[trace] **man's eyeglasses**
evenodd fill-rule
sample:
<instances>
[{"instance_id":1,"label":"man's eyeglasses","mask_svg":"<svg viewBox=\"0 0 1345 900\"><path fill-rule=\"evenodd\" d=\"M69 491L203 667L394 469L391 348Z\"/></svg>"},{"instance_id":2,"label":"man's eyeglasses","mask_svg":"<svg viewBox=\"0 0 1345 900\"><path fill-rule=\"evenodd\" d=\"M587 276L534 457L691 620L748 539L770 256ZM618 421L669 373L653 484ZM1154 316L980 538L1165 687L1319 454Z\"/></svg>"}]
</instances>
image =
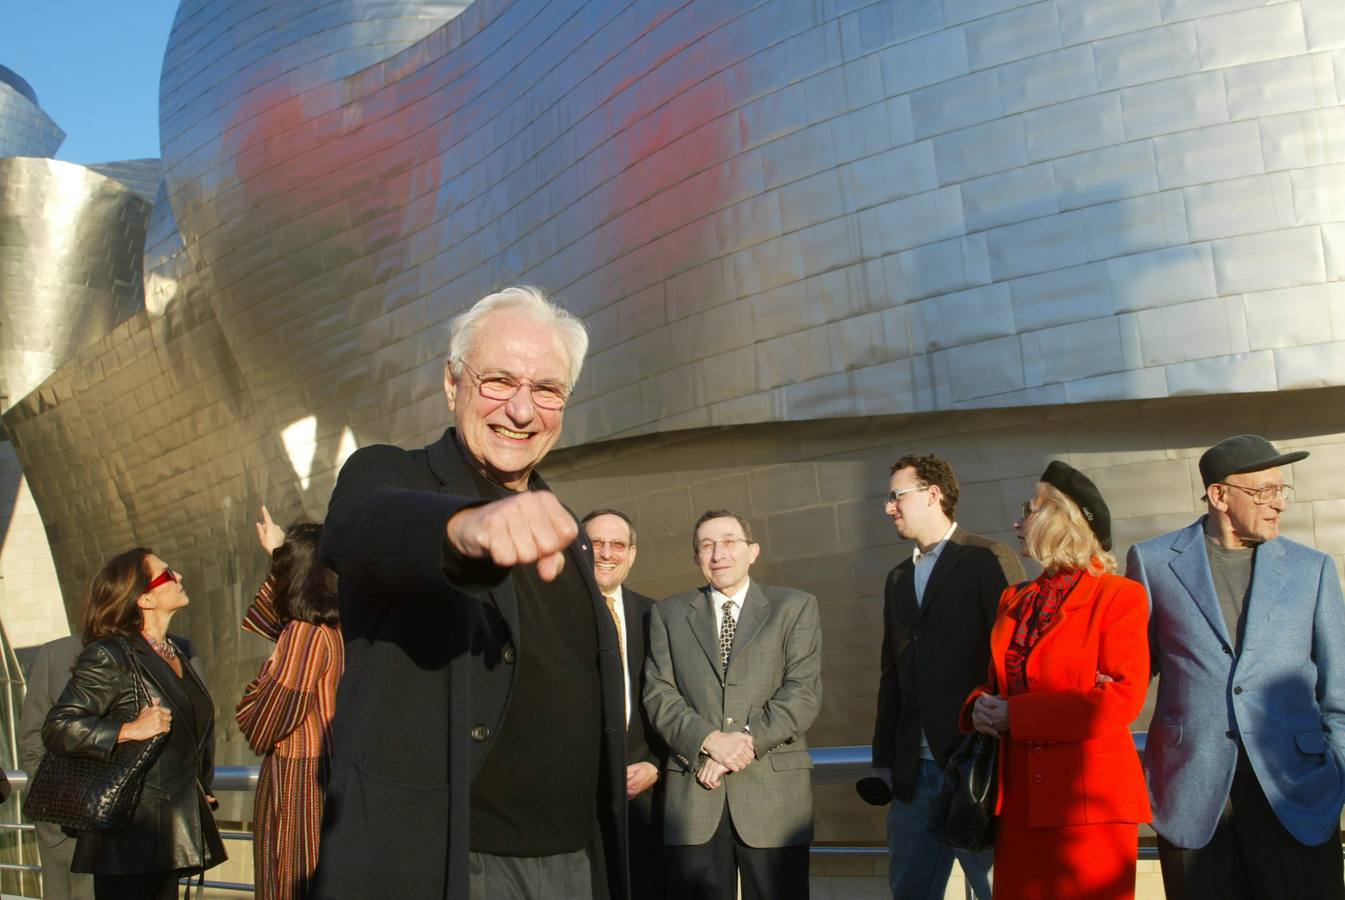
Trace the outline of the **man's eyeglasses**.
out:
<instances>
[{"instance_id":1,"label":"man's eyeglasses","mask_svg":"<svg viewBox=\"0 0 1345 900\"><path fill-rule=\"evenodd\" d=\"M713 555L716 546L721 547L723 551L731 556L735 556L739 548L753 543L743 538L734 538L730 537L717 541L706 539L700 541L697 545L698 553L703 556Z\"/></svg>"},{"instance_id":2,"label":"man's eyeglasses","mask_svg":"<svg viewBox=\"0 0 1345 900\"><path fill-rule=\"evenodd\" d=\"M153 590L159 586L171 582L175 582L179 580L179 576L170 567L166 567L163 571L153 578L149 582L145 589L146 593Z\"/></svg>"},{"instance_id":3,"label":"man's eyeglasses","mask_svg":"<svg viewBox=\"0 0 1345 900\"><path fill-rule=\"evenodd\" d=\"M500 401L512 400L524 386L528 387L534 404L539 408L551 410L558 410L564 407L570 395L570 388L559 383L547 381L537 382L524 381L505 374L481 374L463 360L459 363L477 380L480 394L483 398Z\"/></svg>"},{"instance_id":4,"label":"man's eyeglasses","mask_svg":"<svg viewBox=\"0 0 1345 900\"><path fill-rule=\"evenodd\" d=\"M632 545L625 541L617 540L607 540L598 539L590 541L595 551L601 549L605 546L612 552L616 554L624 554Z\"/></svg>"},{"instance_id":5,"label":"man's eyeglasses","mask_svg":"<svg viewBox=\"0 0 1345 900\"><path fill-rule=\"evenodd\" d=\"M1228 483L1216 482L1215 484L1230 488L1234 488L1252 496L1256 505L1266 505L1277 499L1288 501L1293 500L1294 486L1288 483L1265 485L1256 489Z\"/></svg>"},{"instance_id":6,"label":"man's eyeglasses","mask_svg":"<svg viewBox=\"0 0 1345 900\"><path fill-rule=\"evenodd\" d=\"M928 491L930 486L904 488L899 490L891 491L888 496L884 499L884 505L892 504L896 505L903 496L914 493Z\"/></svg>"}]
</instances>

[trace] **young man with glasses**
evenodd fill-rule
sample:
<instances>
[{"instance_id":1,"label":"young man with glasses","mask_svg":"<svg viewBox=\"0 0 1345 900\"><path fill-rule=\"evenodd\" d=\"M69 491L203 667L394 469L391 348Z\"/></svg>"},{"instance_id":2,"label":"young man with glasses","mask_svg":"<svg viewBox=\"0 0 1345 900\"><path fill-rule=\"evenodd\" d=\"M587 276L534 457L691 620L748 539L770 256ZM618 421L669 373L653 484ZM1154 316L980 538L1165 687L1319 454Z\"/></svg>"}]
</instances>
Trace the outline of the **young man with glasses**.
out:
<instances>
[{"instance_id":1,"label":"young man with glasses","mask_svg":"<svg viewBox=\"0 0 1345 900\"><path fill-rule=\"evenodd\" d=\"M1008 546L962 529L954 519L960 489L951 465L933 454L904 456L892 466L884 508L901 538L914 542L912 555L889 572L884 591L884 623L878 705L872 749L873 764L893 795L887 821L889 848L889 883L893 898L911 900L943 896L955 856L976 896L989 900L992 852L959 852L927 835L930 807L942 783L942 769L963 739L958 722L961 707L972 690L984 682L990 655L989 637L1003 588L1026 578L1020 559Z\"/></svg>"},{"instance_id":2,"label":"young man with glasses","mask_svg":"<svg viewBox=\"0 0 1345 900\"><path fill-rule=\"evenodd\" d=\"M821 705L821 632L816 598L800 591L759 584L748 575L760 552L748 522L727 509L703 513L693 530L693 554L708 584L654 605L644 699L651 719L671 750L665 785L664 833L669 896L684 900L735 900L740 876L742 900L807 900L810 843L813 833L811 767L805 736Z\"/></svg>"},{"instance_id":3,"label":"young man with glasses","mask_svg":"<svg viewBox=\"0 0 1345 900\"><path fill-rule=\"evenodd\" d=\"M1345 898L1339 830L1345 795L1345 602L1332 558L1279 535L1281 518L1293 493L1281 468L1309 456L1305 450L1282 454L1260 435L1237 435L1209 448L1199 461L1208 513L1188 527L1133 546L1127 558L1127 575L1145 585L1151 600L1151 664L1159 678L1157 702L1144 756L1166 895L1173 900L1261 898Z\"/></svg>"},{"instance_id":4,"label":"young man with glasses","mask_svg":"<svg viewBox=\"0 0 1345 900\"><path fill-rule=\"evenodd\" d=\"M456 425L421 451L375 445L358 450L342 468L328 511L321 546L322 561L337 572L347 659L333 723L333 754L314 897L626 898L626 792L624 688L618 636L594 576L593 557L577 523L534 470L559 439L566 405L589 343L583 323L530 288L509 288L479 301L452 321L443 387Z\"/></svg>"}]
</instances>

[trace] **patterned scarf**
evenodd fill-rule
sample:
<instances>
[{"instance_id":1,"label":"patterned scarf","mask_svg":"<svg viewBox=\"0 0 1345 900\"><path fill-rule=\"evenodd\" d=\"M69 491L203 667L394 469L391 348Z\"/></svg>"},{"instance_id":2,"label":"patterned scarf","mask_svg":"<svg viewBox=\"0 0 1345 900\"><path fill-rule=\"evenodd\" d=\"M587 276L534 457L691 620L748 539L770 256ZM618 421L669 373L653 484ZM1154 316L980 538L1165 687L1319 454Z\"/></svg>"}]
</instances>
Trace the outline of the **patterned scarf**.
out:
<instances>
[{"instance_id":1,"label":"patterned scarf","mask_svg":"<svg viewBox=\"0 0 1345 900\"><path fill-rule=\"evenodd\" d=\"M1056 622L1060 607L1082 577L1082 571L1070 570L1061 572L1044 572L1026 588L1020 596L1016 610L1017 624L1006 653L1005 664L1008 696L1028 692L1027 660L1034 647Z\"/></svg>"}]
</instances>

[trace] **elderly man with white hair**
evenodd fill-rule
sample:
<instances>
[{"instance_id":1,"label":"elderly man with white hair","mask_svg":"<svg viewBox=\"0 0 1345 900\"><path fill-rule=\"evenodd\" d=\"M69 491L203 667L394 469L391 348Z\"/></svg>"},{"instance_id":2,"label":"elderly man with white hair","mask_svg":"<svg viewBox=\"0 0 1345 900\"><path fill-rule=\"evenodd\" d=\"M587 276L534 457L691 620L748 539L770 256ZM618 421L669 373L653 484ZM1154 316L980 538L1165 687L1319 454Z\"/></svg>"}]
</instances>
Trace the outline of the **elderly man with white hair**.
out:
<instances>
[{"instance_id":1,"label":"elderly man with white hair","mask_svg":"<svg viewBox=\"0 0 1345 900\"><path fill-rule=\"evenodd\" d=\"M534 470L560 437L565 408L589 343L583 323L533 289L516 287L485 297L453 321L443 386L457 425L423 450L374 445L360 450L344 465L331 500L321 548L323 561L337 572L347 661L333 725L334 754L314 895L335 898L615 898L627 896L623 672L615 629L593 575L593 556L577 522Z\"/></svg>"}]
</instances>

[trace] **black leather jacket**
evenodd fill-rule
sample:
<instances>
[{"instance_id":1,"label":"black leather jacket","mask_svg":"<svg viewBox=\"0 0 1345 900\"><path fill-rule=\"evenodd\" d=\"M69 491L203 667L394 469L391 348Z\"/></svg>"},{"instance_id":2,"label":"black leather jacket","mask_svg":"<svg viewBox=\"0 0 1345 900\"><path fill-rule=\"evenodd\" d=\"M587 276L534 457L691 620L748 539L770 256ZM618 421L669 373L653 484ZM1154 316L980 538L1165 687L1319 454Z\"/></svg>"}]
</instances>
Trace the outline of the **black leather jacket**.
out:
<instances>
[{"instance_id":1,"label":"black leather jacket","mask_svg":"<svg viewBox=\"0 0 1345 900\"><path fill-rule=\"evenodd\" d=\"M183 685L163 666L145 640L139 635L125 639L143 676L147 691L173 713L169 739L148 775L132 821L124 827L103 833L87 832L79 834L71 871L101 874L128 874L213 867L227 857L206 798L213 779L213 712L201 734ZM134 718L140 708L129 660L119 639L106 637L89 644L80 655L68 685L47 715L41 735L47 748L58 754L109 758L122 724ZM180 637L171 638L185 660L184 679L193 679L208 699L208 692L195 670L191 644Z\"/></svg>"}]
</instances>

